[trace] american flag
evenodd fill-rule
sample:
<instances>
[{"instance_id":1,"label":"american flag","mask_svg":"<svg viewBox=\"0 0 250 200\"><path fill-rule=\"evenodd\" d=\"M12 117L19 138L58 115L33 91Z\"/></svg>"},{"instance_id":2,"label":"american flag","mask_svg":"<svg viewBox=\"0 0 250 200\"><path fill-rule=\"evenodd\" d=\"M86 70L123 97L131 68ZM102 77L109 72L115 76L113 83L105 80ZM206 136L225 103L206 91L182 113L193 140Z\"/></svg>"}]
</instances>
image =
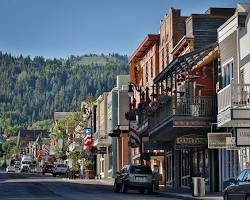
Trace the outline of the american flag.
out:
<instances>
[{"instance_id":1,"label":"american flag","mask_svg":"<svg viewBox=\"0 0 250 200\"><path fill-rule=\"evenodd\" d=\"M84 142L84 149L90 148L92 145L92 139L91 132L91 128L84 128L83 132Z\"/></svg>"},{"instance_id":2,"label":"american flag","mask_svg":"<svg viewBox=\"0 0 250 200\"><path fill-rule=\"evenodd\" d=\"M138 122L136 121L130 121L129 131L129 135L132 148L140 147L139 146L141 141L140 140L138 129Z\"/></svg>"}]
</instances>

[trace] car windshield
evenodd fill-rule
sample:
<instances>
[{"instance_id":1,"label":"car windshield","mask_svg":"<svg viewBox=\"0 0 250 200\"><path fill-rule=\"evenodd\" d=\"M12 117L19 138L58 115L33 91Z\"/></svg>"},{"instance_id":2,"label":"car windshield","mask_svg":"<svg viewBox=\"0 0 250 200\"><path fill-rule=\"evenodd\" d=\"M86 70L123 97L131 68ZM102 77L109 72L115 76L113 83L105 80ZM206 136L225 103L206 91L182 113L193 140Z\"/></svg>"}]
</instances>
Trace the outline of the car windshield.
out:
<instances>
[{"instance_id":1,"label":"car windshield","mask_svg":"<svg viewBox=\"0 0 250 200\"><path fill-rule=\"evenodd\" d=\"M67 165L63 164L59 164L59 165L56 166L59 167L67 168Z\"/></svg>"},{"instance_id":2,"label":"car windshield","mask_svg":"<svg viewBox=\"0 0 250 200\"><path fill-rule=\"evenodd\" d=\"M30 164L32 162L28 161L22 161L22 164Z\"/></svg>"},{"instance_id":3,"label":"car windshield","mask_svg":"<svg viewBox=\"0 0 250 200\"><path fill-rule=\"evenodd\" d=\"M131 173L140 174L151 174L152 172L150 167L144 166L132 166L130 170Z\"/></svg>"}]
</instances>

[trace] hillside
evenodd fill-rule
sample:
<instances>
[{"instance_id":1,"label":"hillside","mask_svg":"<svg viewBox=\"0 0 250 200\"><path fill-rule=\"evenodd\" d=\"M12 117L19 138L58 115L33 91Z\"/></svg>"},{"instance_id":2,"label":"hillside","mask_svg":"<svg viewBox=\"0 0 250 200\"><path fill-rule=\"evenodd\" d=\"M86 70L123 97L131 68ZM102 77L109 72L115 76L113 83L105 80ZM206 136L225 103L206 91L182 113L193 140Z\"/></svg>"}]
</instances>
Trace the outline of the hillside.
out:
<instances>
[{"instance_id":1,"label":"hillside","mask_svg":"<svg viewBox=\"0 0 250 200\"><path fill-rule=\"evenodd\" d=\"M116 54L104 55L97 55L93 54L81 56L72 56L67 59L45 59L42 57L36 57L33 59L21 56L17 57L0 52L0 77L1 81L0 88L0 131L4 129L9 125L14 125L25 128L33 122L51 119L54 111L75 111L80 108L80 102L90 96L96 97L106 91L110 91L115 85L116 75L128 73L127 57Z\"/></svg>"}]
</instances>

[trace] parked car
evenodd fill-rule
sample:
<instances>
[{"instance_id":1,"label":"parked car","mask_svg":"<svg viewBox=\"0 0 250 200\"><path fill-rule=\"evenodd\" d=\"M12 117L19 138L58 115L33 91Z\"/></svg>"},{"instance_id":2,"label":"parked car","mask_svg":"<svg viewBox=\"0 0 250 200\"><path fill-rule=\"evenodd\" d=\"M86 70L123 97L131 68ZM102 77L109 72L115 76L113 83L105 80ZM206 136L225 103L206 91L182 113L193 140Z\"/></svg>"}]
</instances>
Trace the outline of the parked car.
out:
<instances>
[{"instance_id":1,"label":"parked car","mask_svg":"<svg viewBox=\"0 0 250 200\"><path fill-rule=\"evenodd\" d=\"M231 181L231 184L227 187L225 188L224 193L224 200L242 199L246 200L250 200L250 169L244 169L236 179Z\"/></svg>"},{"instance_id":2,"label":"parked car","mask_svg":"<svg viewBox=\"0 0 250 200\"><path fill-rule=\"evenodd\" d=\"M44 166L43 164L42 172L43 174L48 173L49 173L53 174L53 170L54 168L53 164L45 164Z\"/></svg>"},{"instance_id":3,"label":"parked car","mask_svg":"<svg viewBox=\"0 0 250 200\"><path fill-rule=\"evenodd\" d=\"M55 164L53 171L53 175L54 177L58 175L66 175L67 169L68 171L68 166L65 164Z\"/></svg>"},{"instance_id":4,"label":"parked car","mask_svg":"<svg viewBox=\"0 0 250 200\"><path fill-rule=\"evenodd\" d=\"M14 165L15 169L20 170L21 164L20 166L20 161L15 161L15 164Z\"/></svg>"},{"instance_id":5,"label":"parked car","mask_svg":"<svg viewBox=\"0 0 250 200\"><path fill-rule=\"evenodd\" d=\"M7 173L14 172L15 172L15 167L13 166L7 166L6 171Z\"/></svg>"},{"instance_id":6,"label":"parked car","mask_svg":"<svg viewBox=\"0 0 250 200\"><path fill-rule=\"evenodd\" d=\"M125 165L121 170L121 171L116 173L117 177L115 178L114 187L114 192L119 192L120 190L124 193L126 193L128 189L140 190L139 191L140 193L144 193L146 189L149 195L153 192L153 177L151 168L147 166L143 165L136 165L128 164L130 165Z\"/></svg>"}]
</instances>

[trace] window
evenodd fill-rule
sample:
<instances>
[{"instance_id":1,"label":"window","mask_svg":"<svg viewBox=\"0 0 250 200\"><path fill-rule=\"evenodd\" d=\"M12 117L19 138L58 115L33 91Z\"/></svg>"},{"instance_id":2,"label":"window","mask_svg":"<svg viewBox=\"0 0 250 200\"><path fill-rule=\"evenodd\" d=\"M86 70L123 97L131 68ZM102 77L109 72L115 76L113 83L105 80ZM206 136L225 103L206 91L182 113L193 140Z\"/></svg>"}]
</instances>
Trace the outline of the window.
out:
<instances>
[{"instance_id":1,"label":"window","mask_svg":"<svg viewBox=\"0 0 250 200\"><path fill-rule=\"evenodd\" d=\"M226 64L222 66L222 88L223 88L230 84L231 82L232 77L233 77L232 73L233 65L233 60L232 60Z\"/></svg>"},{"instance_id":2,"label":"window","mask_svg":"<svg viewBox=\"0 0 250 200\"><path fill-rule=\"evenodd\" d=\"M150 167L144 166L131 166L130 173L137 174L151 174L152 172Z\"/></svg>"},{"instance_id":3,"label":"window","mask_svg":"<svg viewBox=\"0 0 250 200\"><path fill-rule=\"evenodd\" d=\"M241 182L242 181L243 181L244 176L246 172L246 170L245 170L241 172L237 179L237 181Z\"/></svg>"},{"instance_id":4,"label":"window","mask_svg":"<svg viewBox=\"0 0 250 200\"><path fill-rule=\"evenodd\" d=\"M150 58L150 62L151 74L151 78L153 78L153 57Z\"/></svg>"},{"instance_id":5,"label":"window","mask_svg":"<svg viewBox=\"0 0 250 200\"><path fill-rule=\"evenodd\" d=\"M148 62L146 62L146 69L145 74L146 84L148 81Z\"/></svg>"}]
</instances>

